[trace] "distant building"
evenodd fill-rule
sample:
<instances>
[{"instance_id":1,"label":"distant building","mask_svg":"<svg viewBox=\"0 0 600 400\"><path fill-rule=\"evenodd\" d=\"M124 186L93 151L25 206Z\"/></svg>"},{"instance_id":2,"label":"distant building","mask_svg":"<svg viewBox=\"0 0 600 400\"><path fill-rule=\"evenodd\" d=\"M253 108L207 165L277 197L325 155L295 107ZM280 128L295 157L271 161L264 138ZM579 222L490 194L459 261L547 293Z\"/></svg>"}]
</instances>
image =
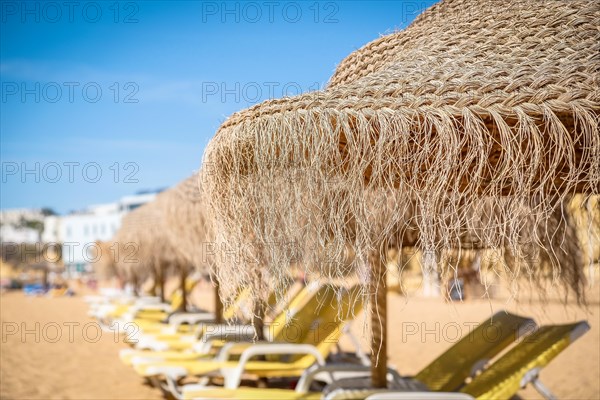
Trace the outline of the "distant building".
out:
<instances>
[{"instance_id":1,"label":"distant building","mask_svg":"<svg viewBox=\"0 0 600 400\"><path fill-rule=\"evenodd\" d=\"M42 209L7 209L5 210L0 210L0 241L3 243L25 243L30 244L40 242L40 233L45 216ZM34 228L35 224L39 224L39 229Z\"/></svg>"},{"instance_id":2,"label":"distant building","mask_svg":"<svg viewBox=\"0 0 600 400\"><path fill-rule=\"evenodd\" d=\"M61 216L57 215L52 215L45 209L9 209L0 211L0 242L5 243L28 244L42 243L47 244L59 244L62 248L62 262L68 275L77 275L91 270L91 263L97 255L98 248L96 241L110 241L120 227L123 216L138 207L154 199L158 191L149 191L123 197L117 202L90 206L83 210Z\"/></svg>"},{"instance_id":3,"label":"distant building","mask_svg":"<svg viewBox=\"0 0 600 400\"><path fill-rule=\"evenodd\" d=\"M0 227L0 241L3 243L25 243L30 244L35 243L39 241L39 232L33 228L21 227L16 227L12 225L6 224L8 225L3 224Z\"/></svg>"},{"instance_id":4,"label":"distant building","mask_svg":"<svg viewBox=\"0 0 600 400\"><path fill-rule=\"evenodd\" d=\"M121 225L122 216L155 198L156 192L124 196L118 202L91 206L84 210L63 216L58 217L50 216L45 221L44 242L55 242L62 243L62 258L67 273L74 275L91 271L91 264L98 255L97 241L107 241L111 240Z\"/></svg>"}]
</instances>

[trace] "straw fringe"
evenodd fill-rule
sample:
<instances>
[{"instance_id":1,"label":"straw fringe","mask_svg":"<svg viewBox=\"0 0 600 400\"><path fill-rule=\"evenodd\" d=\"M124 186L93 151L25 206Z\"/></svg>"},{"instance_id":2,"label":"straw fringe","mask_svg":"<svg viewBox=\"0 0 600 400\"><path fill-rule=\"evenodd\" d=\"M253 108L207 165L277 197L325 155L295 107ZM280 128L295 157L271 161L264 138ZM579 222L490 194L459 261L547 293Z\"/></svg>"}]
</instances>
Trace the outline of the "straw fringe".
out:
<instances>
[{"instance_id":1,"label":"straw fringe","mask_svg":"<svg viewBox=\"0 0 600 400\"><path fill-rule=\"evenodd\" d=\"M174 187L160 194L156 200L164 221L165 234L171 244L187 262L182 268L189 268L193 267L199 271L206 273L210 271L210 266L213 262L212 255L215 251L213 247L213 236L210 223L207 223L201 188L198 181L198 175L194 174Z\"/></svg>"},{"instance_id":2,"label":"straw fringe","mask_svg":"<svg viewBox=\"0 0 600 400\"><path fill-rule=\"evenodd\" d=\"M161 207L160 199L158 198L152 202L142 205L124 216L121 227L115 236L114 241L115 252L113 253L114 261L118 269L127 280L141 282L151 276L155 277L160 275L167 276L188 263L178 249L173 246L166 235L166 223L163 216L164 212Z\"/></svg>"},{"instance_id":3,"label":"straw fringe","mask_svg":"<svg viewBox=\"0 0 600 400\"><path fill-rule=\"evenodd\" d=\"M570 235L562 206L574 192L596 195L600 192L600 32L597 28L600 8L592 1L536 1L527 3L481 2L481 8L463 0L441 2L417 19L407 30L381 38L345 59L334 75L327 90L289 98L268 101L235 114L224 123L206 149L201 175L218 241L239 247L241 256L266 264L272 284L285 275L290 265L302 261L309 279L339 279L353 272L368 280L368 256L383 243L399 246L418 232L413 244L425 254L425 269L435 268L443 251L463 247L466 234L478 247L510 252L518 261L506 270L511 281L526 273L540 281L547 271L523 256L531 246L549 250L554 276L581 296L581 276L575 267L563 265L565 249L552 247ZM251 287L255 296L262 295L246 263L237 261L221 263L217 275L233 287ZM345 260L348 245L355 256L350 263Z\"/></svg>"}]
</instances>

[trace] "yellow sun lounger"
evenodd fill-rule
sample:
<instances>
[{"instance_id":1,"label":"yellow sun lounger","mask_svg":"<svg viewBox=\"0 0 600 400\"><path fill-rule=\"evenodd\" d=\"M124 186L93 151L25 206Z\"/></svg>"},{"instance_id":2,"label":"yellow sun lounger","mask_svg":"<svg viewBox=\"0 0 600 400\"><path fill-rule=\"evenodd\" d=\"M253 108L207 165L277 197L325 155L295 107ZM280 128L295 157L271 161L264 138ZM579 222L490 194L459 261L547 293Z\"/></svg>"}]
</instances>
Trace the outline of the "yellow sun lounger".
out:
<instances>
[{"instance_id":1,"label":"yellow sun lounger","mask_svg":"<svg viewBox=\"0 0 600 400\"><path fill-rule=\"evenodd\" d=\"M148 348L160 351L167 349L171 349L179 351L188 349L190 343L197 342L196 338L203 334L203 325L208 324L214 325L215 321L214 315L210 313L197 313L189 312L187 313L179 313L170 315L166 321L151 321L147 320L134 322L139 333L125 340L132 344L138 344L134 347L140 349ZM249 321L252 317L252 310L248 309L249 299L249 291L246 287L238 293L235 301L224 310L222 316L224 320L231 321L235 319L241 321ZM267 300L268 305L270 310L276 310L277 297L273 291ZM157 342L163 342L159 345L155 346L147 345L157 343Z\"/></svg>"},{"instance_id":2,"label":"yellow sun lounger","mask_svg":"<svg viewBox=\"0 0 600 400\"><path fill-rule=\"evenodd\" d=\"M408 390L424 390L447 391L459 389L464 384L465 379L484 367L488 361L524 334L533 331L536 323L531 319L501 311L481 323L472 331L426 367L413 378L402 378L401 386ZM261 389L243 388L238 391L221 389L213 389L209 392L204 392L203 396L219 398L271 398L267 389ZM321 398L321 393L307 393L288 390L278 390L276 395L286 399L305 398ZM183 395L185 399L190 399L198 393L191 392L184 387Z\"/></svg>"},{"instance_id":3,"label":"yellow sun lounger","mask_svg":"<svg viewBox=\"0 0 600 400\"><path fill-rule=\"evenodd\" d=\"M148 298L153 301L144 301L147 299L140 299L132 304L127 303L123 304L106 304L96 311L91 315L97 318L102 328L106 331L123 333L129 335L133 331L137 332L147 326L158 324L165 320L180 307L183 301L183 297L181 289L177 289L171 295L169 299L169 303L161 303L155 298ZM198 277L194 275L187 278L185 285L188 292L192 290L199 281Z\"/></svg>"},{"instance_id":4,"label":"yellow sun lounger","mask_svg":"<svg viewBox=\"0 0 600 400\"><path fill-rule=\"evenodd\" d=\"M469 394L478 399L494 399L509 398L528 384L532 384L541 395L548 399L554 398L550 391L539 379L539 373L546 365L572 343L590 329L588 322L582 321L577 323L565 325L543 326L527 337L475 378L471 382L461 389L461 392Z\"/></svg>"},{"instance_id":5,"label":"yellow sun lounger","mask_svg":"<svg viewBox=\"0 0 600 400\"><path fill-rule=\"evenodd\" d=\"M310 326L315 317L315 310L323 311L320 305L324 302L331 301L334 292L331 286L319 286L311 284L303 288L292 300L288 309L283 311L273 322L272 326L265 327L265 337L271 342L285 342L300 343L302 337L298 336L292 338L284 335L283 330L290 321L296 326ZM210 353L210 346L214 341L209 338L194 338L195 343L189 344L190 348L185 351L170 351L158 352L146 351L136 357L130 358L130 363L145 364L152 362L189 361L194 366L194 361L207 360L212 360L215 355ZM248 335L245 341L243 335L237 337L232 334L229 339L237 343L237 357L244 350L243 345L250 345L255 335ZM254 328L249 325L243 325L244 328ZM129 355L123 352L124 359ZM236 355L230 352L231 357Z\"/></svg>"},{"instance_id":6,"label":"yellow sun lounger","mask_svg":"<svg viewBox=\"0 0 600 400\"><path fill-rule=\"evenodd\" d=\"M158 361L187 361L196 360L209 354L213 348L222 347L226 341L217 342L215 334L212 338L202 336L205 332L210 334L221 328L224 333L233 332L237 326L221 325L214 325L208 330L206 326L199 326L197 332L191 335L155 335L156 340L167 343L169 350L157 350L144 349L145 345L141 343L139 347L143 350L125 349L121 350L119 355L121 360L128 366L134 358L142 358L147 359L154 358ZM291 299L287 306L273 320L265 329L265 337L272 341L277 339L280 332L291 317L293 319L301 308L306 306L316 308L317 304L310 304L309 299L318 293L318 285L311 284L302 287ZM254 328L248 325L244 326L248 332L242 332L237 337L231 334L231 339L235 340L254 335ZM295 321L302 323L306 321ZM253 335L244 335L250 333Z\"/></svg>"},{"instance_id":7,"label":"yellow sun lounger","mask_svg":"<svg viewBox=\"0 0 600 400\"><path fill-rule=\"evenodd\" d=\"M172 317L170 322L170 326L162 329L160 332L148 333L140 331L140 334L133 336L128 342L134 344L135 348L139 350L168 351L194 351L202 353L206 353L209 351L201 351L194 350L194 346L197 345L200 338L211 336L215 341L221 334L224 338L227 334L234 335L239 339L245 337L249 340L253 339L255 335L254 327L250 325L232 325L231 322L226 324L216 324L212 318L208 319L192 315L180 314ZM234 304L227 309L241 310L245 320L251 320L251 312L244 305L248 297L248 290L244 290L240 294ZM271 293L269 297L268 303L270 310L277 310L275 293ZM177 323L179 321L184 321L189 325L194 325L195 327L186 331L179 329L181 323ZM307 288L304 285L297 295L292 300L296 297L303 301L305 297L299 297ZM236 312L226 314L233 317ZM314 291L312 283L309 290Z\"/></svg>"},{"instance_id":8,"label":"yellow sun lounger","mask_svg":"<svg viewBox=\"0 0 600 400\"><path fill-rule=\"evenodd\" d=\"M242 387L235 389L226 389L219 387L204 387L192 388L199 385L189 385L183 386L183 391L181 395L181 400L203 399L226 399L249 400L318 400L323 398L323 394L319 392L310 391L311 386L316 379L322 382L331 382L337 379L350 378L369 378L371 371L370 366L351 364L329 364L324 366L313 365L303 373L294 390L284 389ZM401 378L396 371L388 369L388 381L392 382Z\"/></svg>"},{"instance_id":9,"label":"yellow sun lounger","mask_svg":"<svg viewBox=\"0 0 600 400\"><path fill-rule=\"evenodd\" d=\"M456 343L417 374L414 378L423 384L431 391L454 391L460 388L469 376L473 376L480 370L493 358L524 334L531 332L535 329L536 325L532 319L518 316L504 311L500 311L481 323L471 332Z\"/></svg>"},{"instance_id":10,"label":"yellow sun lounger","mask_svg":"<svg viewBox=\"0 0 600 400\"><path fill-rule=\"evenodd\" d=\"M138 344L143 345L149 342L154 342L158 340L180 339L182 335L186 335L194 337L198 335L198 325L202 323L214 323L215 318L214 314L207 312L187 312L168 315L164 320L144 320L136 319L130 322L134 327L136 331L136 335L128 335L125 341L134 345ZM244 305L247 301L249 296L249 292L246 288L239 293L234 303L225 308L223 312L223 320L231 320L239 314L249 318L250 314L249 310L246 310Z\"/></svg>"},{"instance_id":11,"label":"yellow sun lounger","mask_svg":"<svg viewBox=\"0 0 600 400\"><path fill-rule=\"evenodd\" d=\"M311 324L304 326L293 324L286 326L283 333L286 343L228 343L214 359L183 362L150 363L134 362L134 368L140 375L148 377L162 375L167 381L167 386L162 386L176 396L180 396L177 384L178 379L189 375L210 376L215 375L225 377L225 388L238 388L243 373L263 378L278 377L298 377L309 367L314 364L323 365L325 359L342 334L344 324L355 316L362 308L362 297L358 296L360 288L357 286L350 290L344 290L340 297L331 286L321 300L322 304L317 315L313 315L313 320ZM238 358L239 346L243 350ZM258 356L263 359L254 359Z\"/></svg>"},{"instance_id":12,"label":"yellow sun lounger","mask_svg":"<svg viewBox=\"0 0 600 400\"><path fill-rule=\"evenodd\" d=\"M530 384L545 398L549 400L556 398L551 392L539 379L540 371L553 359L590 328L587 322L582 321L577 323L564 325L544 326L526 337L460 390L459 394L463 395L465 399L508 399L515 395L522 388ZM398 400L429 399L433 393L429 392L392 392L388 391L384 393L376 393L366 398L370 400L386 400L391 399ZM438 395L451 395L455 397L456 393L438 392ZM364 391L362 397L348 397L349 393L343 393L344 398L364 398Z\"/></svg>"}]
</instances>

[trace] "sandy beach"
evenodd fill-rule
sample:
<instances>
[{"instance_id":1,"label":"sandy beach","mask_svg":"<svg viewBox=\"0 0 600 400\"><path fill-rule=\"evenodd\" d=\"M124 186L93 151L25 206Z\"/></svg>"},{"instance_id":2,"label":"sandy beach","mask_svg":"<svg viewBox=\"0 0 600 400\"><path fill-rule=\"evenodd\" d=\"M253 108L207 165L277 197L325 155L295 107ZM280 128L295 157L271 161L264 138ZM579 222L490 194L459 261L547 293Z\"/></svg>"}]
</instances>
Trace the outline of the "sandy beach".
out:
<instances>
[{"instance_id":1,"label":"sandy beach","mask_svg":"<svg viewBox=\"0 0 600 400\"><path fill-rule=\"evenodd\" d=\"M162 399L160 391L149 386L128 367L122 365L117 356L118 350L127 346L108 333L100 333L94 323L86 316L87 306L80 297L64 298L28 298L19 292L9 292L1 296L2 339L0 357L1 384L0 395L1 399ZM500 301L477 300L461 303L447 304L437 299L415 298L407 299L391 292L389 296L389 341L390 361L402 374L409 375L416 373L457 339L457 333L468 334L470 324L479 322L488 317L491 312L504 309L535 318L538 324L555 324L587 319L592 329L555 359L541 374L543 380L560 399L600 399L600 310L598 285L589 294L588 310L556 301L511 303ZM363 317L359 316L352 328L366 347L368 329L363 330ZM207 307L211 305L212 293L204 286L204 292L196 293L196 300ZM537 399L541 397L531 387L518 393L523 399ZM29 331L23 337L23 327ZM407 333L409 324L412 333Z\"/></svg>"}]
</instances>

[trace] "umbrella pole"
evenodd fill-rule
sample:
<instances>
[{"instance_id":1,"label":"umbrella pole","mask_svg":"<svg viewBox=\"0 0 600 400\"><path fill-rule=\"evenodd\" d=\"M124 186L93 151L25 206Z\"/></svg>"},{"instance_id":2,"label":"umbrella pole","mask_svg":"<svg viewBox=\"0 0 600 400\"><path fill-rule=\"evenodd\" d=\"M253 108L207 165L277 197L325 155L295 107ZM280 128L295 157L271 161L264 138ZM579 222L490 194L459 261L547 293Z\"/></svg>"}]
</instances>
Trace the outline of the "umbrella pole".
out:
<instances>
[{"instance_id":1,"label":"umbrella pole","mask_svg":"<svg viewBox=\"0 0 600 400\"><path fill-rule=\"evenodd\" d=\"M133 273L131 278L132 282L134 296L139 297L138 280L137 274Z\"/></svg>"},{"instance_id":2,"label":"umbrella pole","mask_svg":"<svg viewBox=\"0 0 600 400\"><path fill-rule=\"evenodd\" d=\"M220 285L218 279L214 279L214 292L215 314L215 319L216 323L222 323L223 321L223 305L220 297L219 290Z\"/></svg>"},{"instance_id":3,"label":"umbrella pole","mask_svg":"<svg viewBox=\"0 0 600 400\"><path fill-rule=\"evenodd\" d=\"M48 268L44 268L43 271L43 284L44 290L49 290Z\"/></svg>"},{"instance_id":4,"label":"umbrella pole","mask_svg":"<svg viewBox=\"0 0 600 400\"><path fill-rule=\"evenodd\" d=\"M386 267L378 248L371 256L371 262L372 274L370 286L371 308L372 349L371 358L371 372L372 386L375 388L387 388L387 292L385 282L385 275Z\"/></svg>"},{"instance_id":5,"label":"umbrella pole","mask_svg":"<svg viewBox=\"0 0 600 400\"><path fill-rule=\"evenodd\" d=\"M265 308L265 304L262 300L261 295L255 299L253 317L252 323L256 331L256 340L260 341L264 340L264 328ZM262 274L259 270L257 278L258 285L261 293L264 288Z\"/></svg>"},{"instance_id":6,"label":"umbrella pole","mask_svg":"<svg viewBox=\"0 0 600 400\"><path fill-rule=\"evenodd\" d=\"M256 340L260 341L264 340L264 318L265 316L263 303L261 300L257 300L255 304L254 310L253 325L256 331Z\"/></svg>"},{"instance_id":7,"label":"umbrella pole","mask_svg":"<svg viewBox=\"0 0 600 400\"><path fill-rule=\"evenodd\" d=\"M180 279L180 284L182 299L180 310L184 313L187 309L187 302L186 283L186 276L187 276L186 272L187 272L185 268L181 268Z\"/></svg>"},{"instance_id":8,"label":"umbrella pole","mask_svg":"<svg viewBox=\"0 0 600 400\"><path fill-rule=\"evenodd\" d=\"M159 265L158 276L158 282L160 294L160 299L163 304L165 301L165 283L163 265Z\"/></svg>"}]
</instances>

